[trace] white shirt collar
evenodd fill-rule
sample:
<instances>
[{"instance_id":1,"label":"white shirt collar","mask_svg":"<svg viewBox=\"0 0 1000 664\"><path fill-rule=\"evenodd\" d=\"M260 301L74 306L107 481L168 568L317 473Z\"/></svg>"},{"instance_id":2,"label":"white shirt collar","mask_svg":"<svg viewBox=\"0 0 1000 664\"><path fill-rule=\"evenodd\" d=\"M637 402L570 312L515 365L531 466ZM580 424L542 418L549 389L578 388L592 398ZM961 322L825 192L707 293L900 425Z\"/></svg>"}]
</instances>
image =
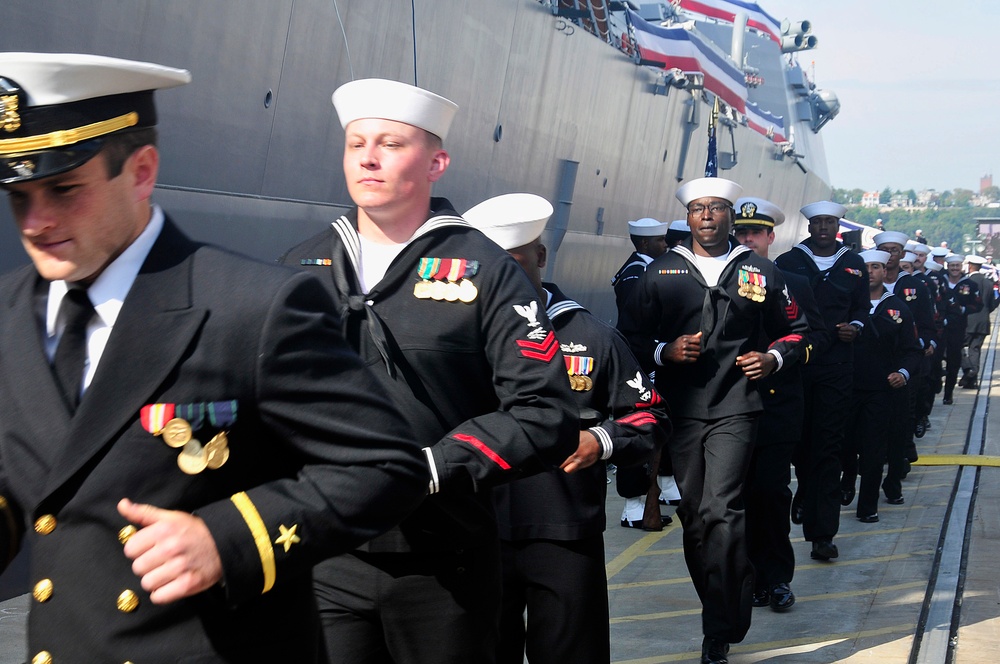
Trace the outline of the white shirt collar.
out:
<instances>
[{"instance_id":1,"label":"white shirt collar","mask_svg":"<svg viewBox=\"0 0 1000 664\"><path fill-rule=\"evenodd\" d=\"M150 221L140 235L113 262L109 264L88 289L88 295L102 323L109 328L114 326L125 299L140 269L162 229L164 222L164 215L159 205L153 204ZM64 280L50 282L46 316L46 332L49 337L53 337L58 330L57 319L62 300L68 290L68 285Z\"/></svg>"}]
</instances>

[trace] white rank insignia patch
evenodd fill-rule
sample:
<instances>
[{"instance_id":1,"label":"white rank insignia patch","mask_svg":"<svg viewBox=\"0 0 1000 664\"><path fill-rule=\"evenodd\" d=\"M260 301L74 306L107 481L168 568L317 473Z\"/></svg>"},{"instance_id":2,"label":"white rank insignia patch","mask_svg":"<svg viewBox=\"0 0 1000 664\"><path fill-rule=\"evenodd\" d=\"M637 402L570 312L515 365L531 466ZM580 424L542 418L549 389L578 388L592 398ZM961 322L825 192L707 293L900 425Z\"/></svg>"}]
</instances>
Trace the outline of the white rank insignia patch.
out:
<instances>
[{"instance_id":1,"label":"white rank insignia patch","mask_svg":"<svg viewBox=\"0 0 1000 664\"><path fill-rule=\"evenodd\" d=\"M635 389L639 392L640 400L646 402L650 401L652 394L651 390L646 388L643 380L641 372L637 372L635 377L633 379L626 381L627 385Z\"/></svg>"},{"instance_id":2,"label":"white rank insignia patch","mask_svg":"<svg viewBox=\"0 0 1000 664\"><path fill-rule=\"evenodd\" d=\"M585 352L588 350L588 346L571 342L567 344L561 344L561 349L563 353L572 353Z\"/></svg>"}]
</instances>

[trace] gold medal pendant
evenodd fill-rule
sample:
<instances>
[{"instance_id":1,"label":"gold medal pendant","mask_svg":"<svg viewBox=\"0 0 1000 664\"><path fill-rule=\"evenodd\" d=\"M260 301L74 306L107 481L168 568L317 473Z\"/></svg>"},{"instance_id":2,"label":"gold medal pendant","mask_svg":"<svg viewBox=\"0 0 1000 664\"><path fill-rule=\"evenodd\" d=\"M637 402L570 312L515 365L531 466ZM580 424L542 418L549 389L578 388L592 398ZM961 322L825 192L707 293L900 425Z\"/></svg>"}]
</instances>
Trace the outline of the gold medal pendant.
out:
<instances>
[{"instance_id":1,"label":"gold medal pendant","mask_svg":"<svg viewBox=\"0 0 1000 664\"><path fill-rule=\"evenodd\" d=\"M430 297L436 301L440 301L445 299L447 287L444 281L434 281L430 288Z\"/></svg>"},{"instance_id":2,"label":"gold medal pendant","mask_svg":"<svg viewBox=\"0 0 1000 664\"><path fill-rule=\"evenodd\" d=\"M204 451L207 468L214 470L219 468L226 463L229 457L228 439L225 432L220 432L209 441L205 446Z\"/></svg>"},{"instance_id":3,"label":"gold medal pendant","mask_svg":"<svg viewBox=\"0 0 1000 664\"><path fill-rule=\"evenodd\" d=\"M416 283L414 286L414 296L420 299L429 299L431 296L430 292L431 286L431 282L424 280Z\"/></svg>"},{"instance_id":4,"label":"gold medal pendant","mask_svg":"<svg viewBox=\"0 0 1000 664\"><path fill-rule=\"evenodd\" d=\"M184 446L177 460L178 467L185 473L191 475L195 475L204 471L207 466L207 461L204 449L198 440L191 438Z\"/></svg>"},{"instance_id":5,"label":"gold medal pendant","mask_svg":"<svg viewBox=\"0 0 1000 664\"><path fill-rule=\"evenodd\" d=\"M193 433L190 425L186 420L179 418L174 418L167 422L161 432L162 438L167 445L173 448L180 448L185 446L192 438Z\"/></svg>"},{"instance_id":6,"label":"gold medal pendant","mask_svg":"<svg viewBox=\"0 0 1000 664\"><path fill-rule=\"evenodd\" d=\"M471 303L478 297L478 290L474 283L464 278L459 285L459 290L458 299L465 303Z\"/></svg>"},{"instance_id":7,"label":"gold medal pendant","mask_svg":"<svg viewBox=\"0 0 1000 664\"><path fill-rule=\"evenodd\" d=\"M593 387L593 383L592 379L588 376L582 376L582 391L590 391Z\"/></svg>"},{"instance_id":8,"label":"gold medal pendant","mask_svg":"<svg viewBox=\"0 0 1000 664\"><path fill-rule=\"evenodd\" d=\"M458 300L460 295L460 288L458 284L453 282L449 282L446 286L444 293L444 298L446 301L453 302Z\"/></svg>"}]
</instances>

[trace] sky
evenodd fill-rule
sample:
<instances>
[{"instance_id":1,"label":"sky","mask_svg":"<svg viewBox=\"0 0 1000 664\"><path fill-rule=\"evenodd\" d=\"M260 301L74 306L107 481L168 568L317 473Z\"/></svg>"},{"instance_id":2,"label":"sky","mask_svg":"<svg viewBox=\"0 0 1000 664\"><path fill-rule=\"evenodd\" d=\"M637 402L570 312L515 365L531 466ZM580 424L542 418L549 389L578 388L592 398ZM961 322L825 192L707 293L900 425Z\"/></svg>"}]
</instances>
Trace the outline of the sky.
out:
<instances>
[{"instance_id":1,"label":"sky","mask_svg":"<svg viewBox=\"0 0 1000 664\"><path fill-rule=\"evenodd\" d=\"M1000 69L996 62L997 28L1000 23L1000 2L981 0L808 0L757 0L759 6L777 19L809 20L819 44L816 49L798 54L800 64L809 72L814 61L816 87L835 91L841 103L840 113L822 129L832 187L847 189L882 190L935 189L940 192L961 187L978 192L982 175L995 174L994 184L1000 185L1000 128L996 125L1000 107Z\"/></svg>"}]
</instances>

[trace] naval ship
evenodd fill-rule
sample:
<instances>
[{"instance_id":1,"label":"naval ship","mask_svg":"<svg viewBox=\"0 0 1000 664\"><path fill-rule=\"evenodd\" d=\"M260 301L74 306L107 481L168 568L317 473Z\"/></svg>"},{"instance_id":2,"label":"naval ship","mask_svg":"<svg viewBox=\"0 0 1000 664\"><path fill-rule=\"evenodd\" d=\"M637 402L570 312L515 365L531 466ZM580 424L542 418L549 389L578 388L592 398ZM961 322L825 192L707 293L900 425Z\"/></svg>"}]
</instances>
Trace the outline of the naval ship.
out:
<instances>
[{"instance_id":1,"label":"naval ship","mask_svg":"<svg viewBox=\"0 0 1000 664\"><path fill-rule=\"evenodd\" d=\"M806 235L798 207L831 194L820 129L840 110L835 94L817 88L796 55L817 45L809 21L777 20L756 3L742 0L677 0L645 3L610 0L219 0L5 0L0 30L0 48L7 51L84 52L160 63L192 71L192 84L158 93L162 162L156 199L190 235L267 260L321 229L350 205L341 167L344 136L329 95L340 85L355 78L382 77L416 84L454 100L460 107L446 146L452 157L451 168L434 190L462 211L491 196L517 191L540 194L556 208L544 237L549 249L548 275L597 315L613 323L615 313L609 280L631 250L626 221L648 216L667 221L684 216L673 194L682 180L705 175L711 124L716 134L718 175L742 183L746 194L768 198L783 208L790 219L777 231L776 253ZM0 206L0 272L26 262L5 206ZM718 121L711 120L718 99Z\"/></svg>"}]
</instances>

